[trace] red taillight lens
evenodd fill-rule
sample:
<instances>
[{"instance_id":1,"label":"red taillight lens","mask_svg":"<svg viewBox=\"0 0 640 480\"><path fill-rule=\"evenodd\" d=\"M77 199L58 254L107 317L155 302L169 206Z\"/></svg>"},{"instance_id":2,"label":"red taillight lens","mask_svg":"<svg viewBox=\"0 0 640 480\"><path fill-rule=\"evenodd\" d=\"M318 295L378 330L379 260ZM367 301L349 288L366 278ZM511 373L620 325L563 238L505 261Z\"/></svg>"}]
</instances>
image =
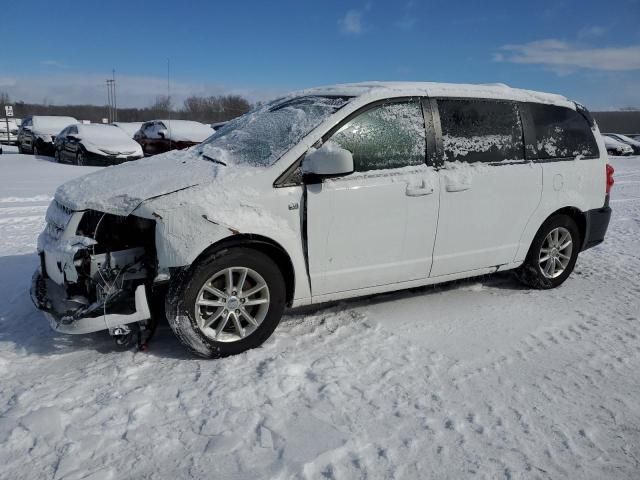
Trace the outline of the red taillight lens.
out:
<instances>
[{"instance_id":1,"label":"red taillight lens","mask_svg":"<svg viewBox=\"0 0 640 480\"><path fill-rule=\"evenodd\" d=\"M606 193L609 194L612 186L614 185L614 179L613 175L615 170L614 169L610 164L606 164Z\"/></svg>"}]
</instances>

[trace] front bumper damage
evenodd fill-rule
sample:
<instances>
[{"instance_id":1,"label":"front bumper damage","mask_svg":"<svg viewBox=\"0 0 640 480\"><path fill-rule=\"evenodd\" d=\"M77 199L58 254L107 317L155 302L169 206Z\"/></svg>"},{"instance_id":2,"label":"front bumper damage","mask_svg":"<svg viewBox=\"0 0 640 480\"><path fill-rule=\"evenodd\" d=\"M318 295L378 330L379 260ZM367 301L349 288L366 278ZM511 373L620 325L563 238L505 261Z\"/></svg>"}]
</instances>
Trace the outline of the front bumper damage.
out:
<instances>
[{"instance_id":1,"label":"front bumper damage","mask_svg":"<svg viewBox=\"0 0 640 480\"><path fill-rule=\"evenodd\" d=\"M35 306L44 313L52 329L58 332L68 334L85 334L105 330L112 330L121 326L150 319L151 315L144 285L137 286L135 292L135 311L129 314L115 313L106 313L107 310L96 305L84 306L69 298L66 289L49 279L44 277L39 269L33 274L31 289L31 297Z\"/></svg>"},{"instance_id":2,"label":"front bumper damage","mask_svg":"<svg viewBox=\"0 0 640 480\"><path fill-rule=\"evenodd\" d=\"M54 200L48 209L46 217L47 226L38 239L39 267L32 277L31 298L36 307L44 313L54 331L69 334L83 334L106 330L111 333L130 330L125 325L136 323L143 325L152 318L146 291L155 272L155 252L153 244L154 222L130 216L122 217L89 210L81 211L72 211Z\"/></svg>"}]
</instances>

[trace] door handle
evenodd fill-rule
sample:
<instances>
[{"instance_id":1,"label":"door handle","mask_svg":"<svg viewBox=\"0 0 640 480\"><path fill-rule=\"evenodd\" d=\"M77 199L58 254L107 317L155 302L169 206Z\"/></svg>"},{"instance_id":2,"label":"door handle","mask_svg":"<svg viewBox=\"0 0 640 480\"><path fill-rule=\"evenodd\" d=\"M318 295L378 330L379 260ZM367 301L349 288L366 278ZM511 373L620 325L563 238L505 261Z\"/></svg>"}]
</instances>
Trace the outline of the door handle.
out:
<instances>
[{"instance_id":1,"label":"door handle","mask_svg":"<svg viewBox=\"0 0 640 480\"><path fill-rule=\"evenodd\" d=\"M421 184L418 186L407 185L406 192L406 196L422 196L432 194L434 190L432 186L426 184L425 180L422 180Z\"/></svg>"},{"instance_id":2,"label":"door handle","mask_svg":"<svg viewBox=\"0 0 640 480\"><path fill-rule=\"evenodd\" d=\"M468 190L471 188L471 184L450 184L446 186L446 191L449 192L459 192Z\"/></svg>"}]
</instances>

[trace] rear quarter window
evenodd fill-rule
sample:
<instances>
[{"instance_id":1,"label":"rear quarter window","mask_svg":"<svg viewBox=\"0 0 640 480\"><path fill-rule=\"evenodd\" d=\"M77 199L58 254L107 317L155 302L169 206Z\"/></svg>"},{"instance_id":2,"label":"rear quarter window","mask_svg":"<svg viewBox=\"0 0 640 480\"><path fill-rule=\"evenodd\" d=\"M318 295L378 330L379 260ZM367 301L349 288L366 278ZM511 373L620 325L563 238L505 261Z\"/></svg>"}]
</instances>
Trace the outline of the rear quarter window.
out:
<instances>
[{"instance_id":1,"label":"rear quarter window","mask_svg":"<svg viewBox=\"0 0 640 480\"><path fill-rule=\"evenodd\" d=\"M577 156L588 158L598 157L599 151L589 121L580 113L567 107L530 103L528 106L533 124L534 135L532 137L533 145L527 145L527 152L535 152L535 158L541 159L564 158L573 158Z\"/></svg>"},{"instance_id":2,"label":"rear quarter window","mask_svg":"<svg viewBox=\"0 0 640 480\"><path fill-rule=\"evenodd\" d=\"M503 101L472 99L441 99L437 100L442 132L444 161L459 161L471 163L480 162L500 162L510 160L524 160L524 152L523 131L517 104L513 102Z\"/></svg>"}]
</instances>

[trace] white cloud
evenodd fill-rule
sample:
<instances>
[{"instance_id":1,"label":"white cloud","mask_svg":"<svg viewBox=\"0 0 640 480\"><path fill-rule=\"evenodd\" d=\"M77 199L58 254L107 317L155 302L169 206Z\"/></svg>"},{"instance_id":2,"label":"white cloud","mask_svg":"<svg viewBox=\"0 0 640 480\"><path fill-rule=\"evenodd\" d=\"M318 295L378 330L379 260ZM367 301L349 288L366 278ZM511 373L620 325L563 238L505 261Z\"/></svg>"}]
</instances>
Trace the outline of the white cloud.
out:
<instances>
[{"instance_id":1,"label":"white cloud","mask_svg":"<svg viewBox=\"0 0 640 480\"><path fill-rule=\"evenodd\" d=\"M362 20L363 12L356 10L349 10L343 17L338 20L338 23L340 27L342 32L346 34L357 35L361 34L363 31L363 25Z\"/></svg>"},{"instance_id":2,"label":"white cloud","mask_svg":"<svg viewBox=\"0 0 640 480\"><path fill-rule=\"evenodd\" d=\"M596 26L585 27L581 28L578 32L578 38L584 39L589 38L600 37L606 33L607 29L601 26L594 25Z\"/></svg>"},{"instance_id":3,"label":"white cloud","mask_svg":"<svg viewBox=\"0 0 640 480\"><path fill-rule=\"evenodd\" d=\"M537 64L546 66L561 74L565 74L578 68L611 71L631 71L640 69L640 45L635 45L624 47L594 48L580 48L565 42L553 39L548 39L522 44L505 45L501 48L501 52L494 54L494 61L524 64Z\"/></svg>"},{"instance_id":4,"label":"white cloud","mask_svg":"<svg viewBox=\"0 0 640 480\"><path fill-rule=\"evenodd\" d=\"M7 92L12 100L40 103L45 100L51 104L85 104L102 105L107 103L106 79L110 74L60 73L52 75L12 75L0 74L0 92ZM118 106L141 107L150 106L158 95L167 95L167 81L164 77L116 75ZM239 88L203 82L171 81L172 103L177 106L181 105L184 99L190 95L207 95L240 94L252 102L268 100L282 94L283 90L243 87Z\"/></svg>"},{"instance_id":5,"label":"white cloud","mask_svg":"<svg viewBox=\"0 0 640 480\"><path fill-rule=\"evenodd\" d=\"M56 60L50 60L52 59L48 60L44 60L39 63L43 66L52 67L62 68L66 68L67 67L63 63Z\"/></svg>"}]
</instances>

